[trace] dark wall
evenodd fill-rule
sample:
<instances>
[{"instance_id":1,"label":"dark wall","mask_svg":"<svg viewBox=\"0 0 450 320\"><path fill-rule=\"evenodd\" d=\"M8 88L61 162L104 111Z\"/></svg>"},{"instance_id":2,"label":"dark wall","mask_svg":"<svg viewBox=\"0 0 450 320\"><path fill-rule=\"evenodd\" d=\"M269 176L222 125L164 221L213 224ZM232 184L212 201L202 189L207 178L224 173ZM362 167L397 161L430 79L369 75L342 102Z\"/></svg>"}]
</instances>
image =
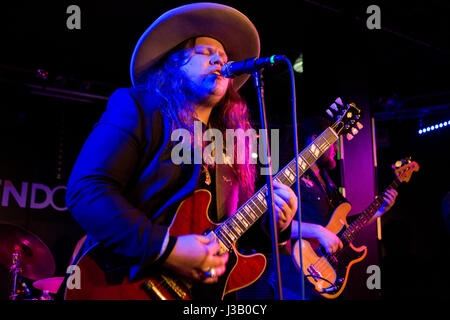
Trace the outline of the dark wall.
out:
<instances>
[{"instance_id":1,"label":"dark wall","mask_svg":"<svg viewBox=\"0 0 450 320\"><path fill-rule=\"evenodd\" d=\"M393 179L391 164L400 158L411 156L422 166L408 184L400 186L397 204L382 220L382 240L379 244L382 270L382 297L390 298L397 295L434 297L447 296L448 279L439 275L449 268L443 257L448 256L449 233L442 217L442 199L449 191L448 151L450 128L424 136L416 135L420 125L450 119L449 82L440 80L450 71L447 5L446 1L377 2L381 8L383 30L368 30L365 25L367 1L349 1L341 4L325 1L280 2L269 7L240 1L226 1L250 17L260 32L263 56L285 54L293 63L301 52L304 57L304 74L295 74L299 118L321 114L338 97L361 104L366 111L365 120L375 116L378 166L374 183L382 191ZM69 31L66 27L66 7L74 3L62 1L55 4L35 4L8 3L0 27L3 43L0 64L0 88L2 95L0 123L0 201L0 221L16 223L33 232L46 243L56 260L56 275L63 275L75 243L84 233L67 211L56 211L50 204L42 209L31 208L31 189L39 184L52 189L66 185L70 171L83 142L106 106L106 100L77 101L36 95L25 84L30 83L107 96L116 88L130 85L128 72L129 60L136 41L149 24L163 12L185 2L172 0L166 3L128 1L119 5L108 2L78 2L82 11L82 29ZM292 124L289 77L284 64L265 71L266 99L269 122L275 127L284 128ZM255 120L259 121L256 96L251 80L242 89ZM12 195L3 199L5 186L10 184L24 196L25 204L22 208ZM38 68L49 70L49 79L43 82L34 77ZM54 199L56 207L64 207L63 194L59 190ZM363 284L367 278L363 268L354 279ZM43 190L36 193L35 203L46 202ZM395 105L384 103L395 94L401 103ZM438 280L429 281L424 277L424 273L438 274ZM438 115L430 111L431 106L444 105ZM362 68L348 73L349 63ZM6 283L5 276L0 275L0 283ZM289 144L292 138L282 137ZM374 232L368 230L368 236L374 236Z\"/></svg>"}]
</instances>

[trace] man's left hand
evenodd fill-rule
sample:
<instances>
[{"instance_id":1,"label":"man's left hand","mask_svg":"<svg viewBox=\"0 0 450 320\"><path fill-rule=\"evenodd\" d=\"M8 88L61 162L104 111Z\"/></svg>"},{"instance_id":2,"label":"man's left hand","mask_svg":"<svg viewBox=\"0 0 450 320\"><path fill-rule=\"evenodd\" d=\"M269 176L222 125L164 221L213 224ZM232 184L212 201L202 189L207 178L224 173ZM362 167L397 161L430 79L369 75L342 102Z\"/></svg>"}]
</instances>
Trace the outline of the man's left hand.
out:
<instances>
[{"instance_id":1,"label":"man's left hand","mask_svg":"<svg viewBox=\"0 0 450 320\"><path fill-rule=\"evenodd\" d=\"M283 231L288 227L291 222L297 211L298 202L297 197L294 192L291 188L279 182L273 181L274 193L274 208L276 216L277 222L277 227L278 231Z\"/></svg>"},{"instance_id":2,"label":"man's left hand","mask_svg":"<svg viewBox=\"0 0 450 320\"><path fill-rule=\"evenodd\" d=\"M383 199L385 202L379 210L378 210L380 214L381 215L385 213L391 209L395 202L398 192L394 189L388 189L385 193Z\"/></svg>"}]
</instances>

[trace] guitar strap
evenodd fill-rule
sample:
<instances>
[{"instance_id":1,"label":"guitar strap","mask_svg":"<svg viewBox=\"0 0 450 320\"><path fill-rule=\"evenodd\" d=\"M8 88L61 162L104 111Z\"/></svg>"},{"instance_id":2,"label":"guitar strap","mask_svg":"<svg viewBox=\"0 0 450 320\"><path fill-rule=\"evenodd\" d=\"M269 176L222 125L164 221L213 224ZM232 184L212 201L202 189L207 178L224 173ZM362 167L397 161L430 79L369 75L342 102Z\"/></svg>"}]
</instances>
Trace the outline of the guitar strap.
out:
<instances>
[{"instance_id":1,"label":"guitar strap","mask_svg":"<svg viewBox=\"0 0 450 320\"><path fill-rule=\"evenodd\" d=\"M232 215L238 209L239 193L239 184L237 180L236 174L231 165L227 164L216 164L215 167L216 198L217 216L218 221L222 221Z\"/></svg>"},{"instance_id":2,"label":"guitar strap","mask_svg":"<svg viewBox=\"0 0 450 320\"><path fill-rule=\"evenodd\" d=\"M340 204L344 202L349 202L339 191L339 190L332 180L327 171L328 170L323 169L321 172L322 176L326 183L327 194L329 199L329 202L332 207L333 210Z\"/></svg>"}]
</instances>

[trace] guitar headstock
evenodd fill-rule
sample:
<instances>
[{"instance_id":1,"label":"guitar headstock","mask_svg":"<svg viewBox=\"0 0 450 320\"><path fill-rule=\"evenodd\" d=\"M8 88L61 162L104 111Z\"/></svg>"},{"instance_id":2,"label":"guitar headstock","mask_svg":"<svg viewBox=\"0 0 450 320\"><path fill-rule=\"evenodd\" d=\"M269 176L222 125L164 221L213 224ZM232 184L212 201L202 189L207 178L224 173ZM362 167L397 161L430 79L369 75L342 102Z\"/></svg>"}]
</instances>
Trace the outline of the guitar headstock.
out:
<instances>
[{"instance_id":1,"label":"guitar headstock","mask_svg":"<svg viewBox=\"0 0 450 320\"><path fill-rule=\"evenodd\" d=\"M351 140L364 126L358 121L361 117L361 110L353 103L343 105L341 98L337 98L330 108L326 110L327 114L331 117L334 123L331 127L338 135L345 134L348 140Z\"/></svg>"},{"instance_id":2,"label":"guitar headstock","mask_svg":"<svg viewBox=\"0 0 450 320\"><path fill-rule=\"evenodd\" d=\"M394 170L396 177L402 182L409 182L413 172L418 171L419 171L420 168L417 162L413 161L412 162L410 157L406 158L395 162L391 167L396 170Z\"/></svg>"}]
</instances>

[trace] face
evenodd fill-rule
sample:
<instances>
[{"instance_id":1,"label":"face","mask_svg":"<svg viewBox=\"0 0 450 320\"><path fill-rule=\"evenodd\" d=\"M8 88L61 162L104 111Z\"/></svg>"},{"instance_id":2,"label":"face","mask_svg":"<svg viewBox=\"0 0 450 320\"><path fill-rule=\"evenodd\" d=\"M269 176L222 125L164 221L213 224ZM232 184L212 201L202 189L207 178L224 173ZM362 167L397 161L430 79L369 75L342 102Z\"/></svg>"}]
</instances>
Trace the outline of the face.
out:
<instances>
[{"instance_id":1,"label":"face","mask_svg":"<svg viewBox=\"0 0 450 320\"><path fill-rule=\"evenodd\" d=\"M228 58L223 46L220 42L212 38L206 37L200 37L195 39L193 51L186 64L181 67L182 70L190 80L191 84L191 90L196 97L198 103L208 103L214 105L225 95L230 80L221 76L220 71L222 67L228 60Z\"/></svg>"},{"instance_id":2,"label":"face","mask_svg":"<svg viewBox=\"0 0 450 320\"><path fill-rule=\"evenodd\" d=\"M320 158L318 162L321 167L330 170L334 169L336 166L336 162L335 157L337 153L337 143L335 143L327 149Z\"/></svg>"}]
</instances>

